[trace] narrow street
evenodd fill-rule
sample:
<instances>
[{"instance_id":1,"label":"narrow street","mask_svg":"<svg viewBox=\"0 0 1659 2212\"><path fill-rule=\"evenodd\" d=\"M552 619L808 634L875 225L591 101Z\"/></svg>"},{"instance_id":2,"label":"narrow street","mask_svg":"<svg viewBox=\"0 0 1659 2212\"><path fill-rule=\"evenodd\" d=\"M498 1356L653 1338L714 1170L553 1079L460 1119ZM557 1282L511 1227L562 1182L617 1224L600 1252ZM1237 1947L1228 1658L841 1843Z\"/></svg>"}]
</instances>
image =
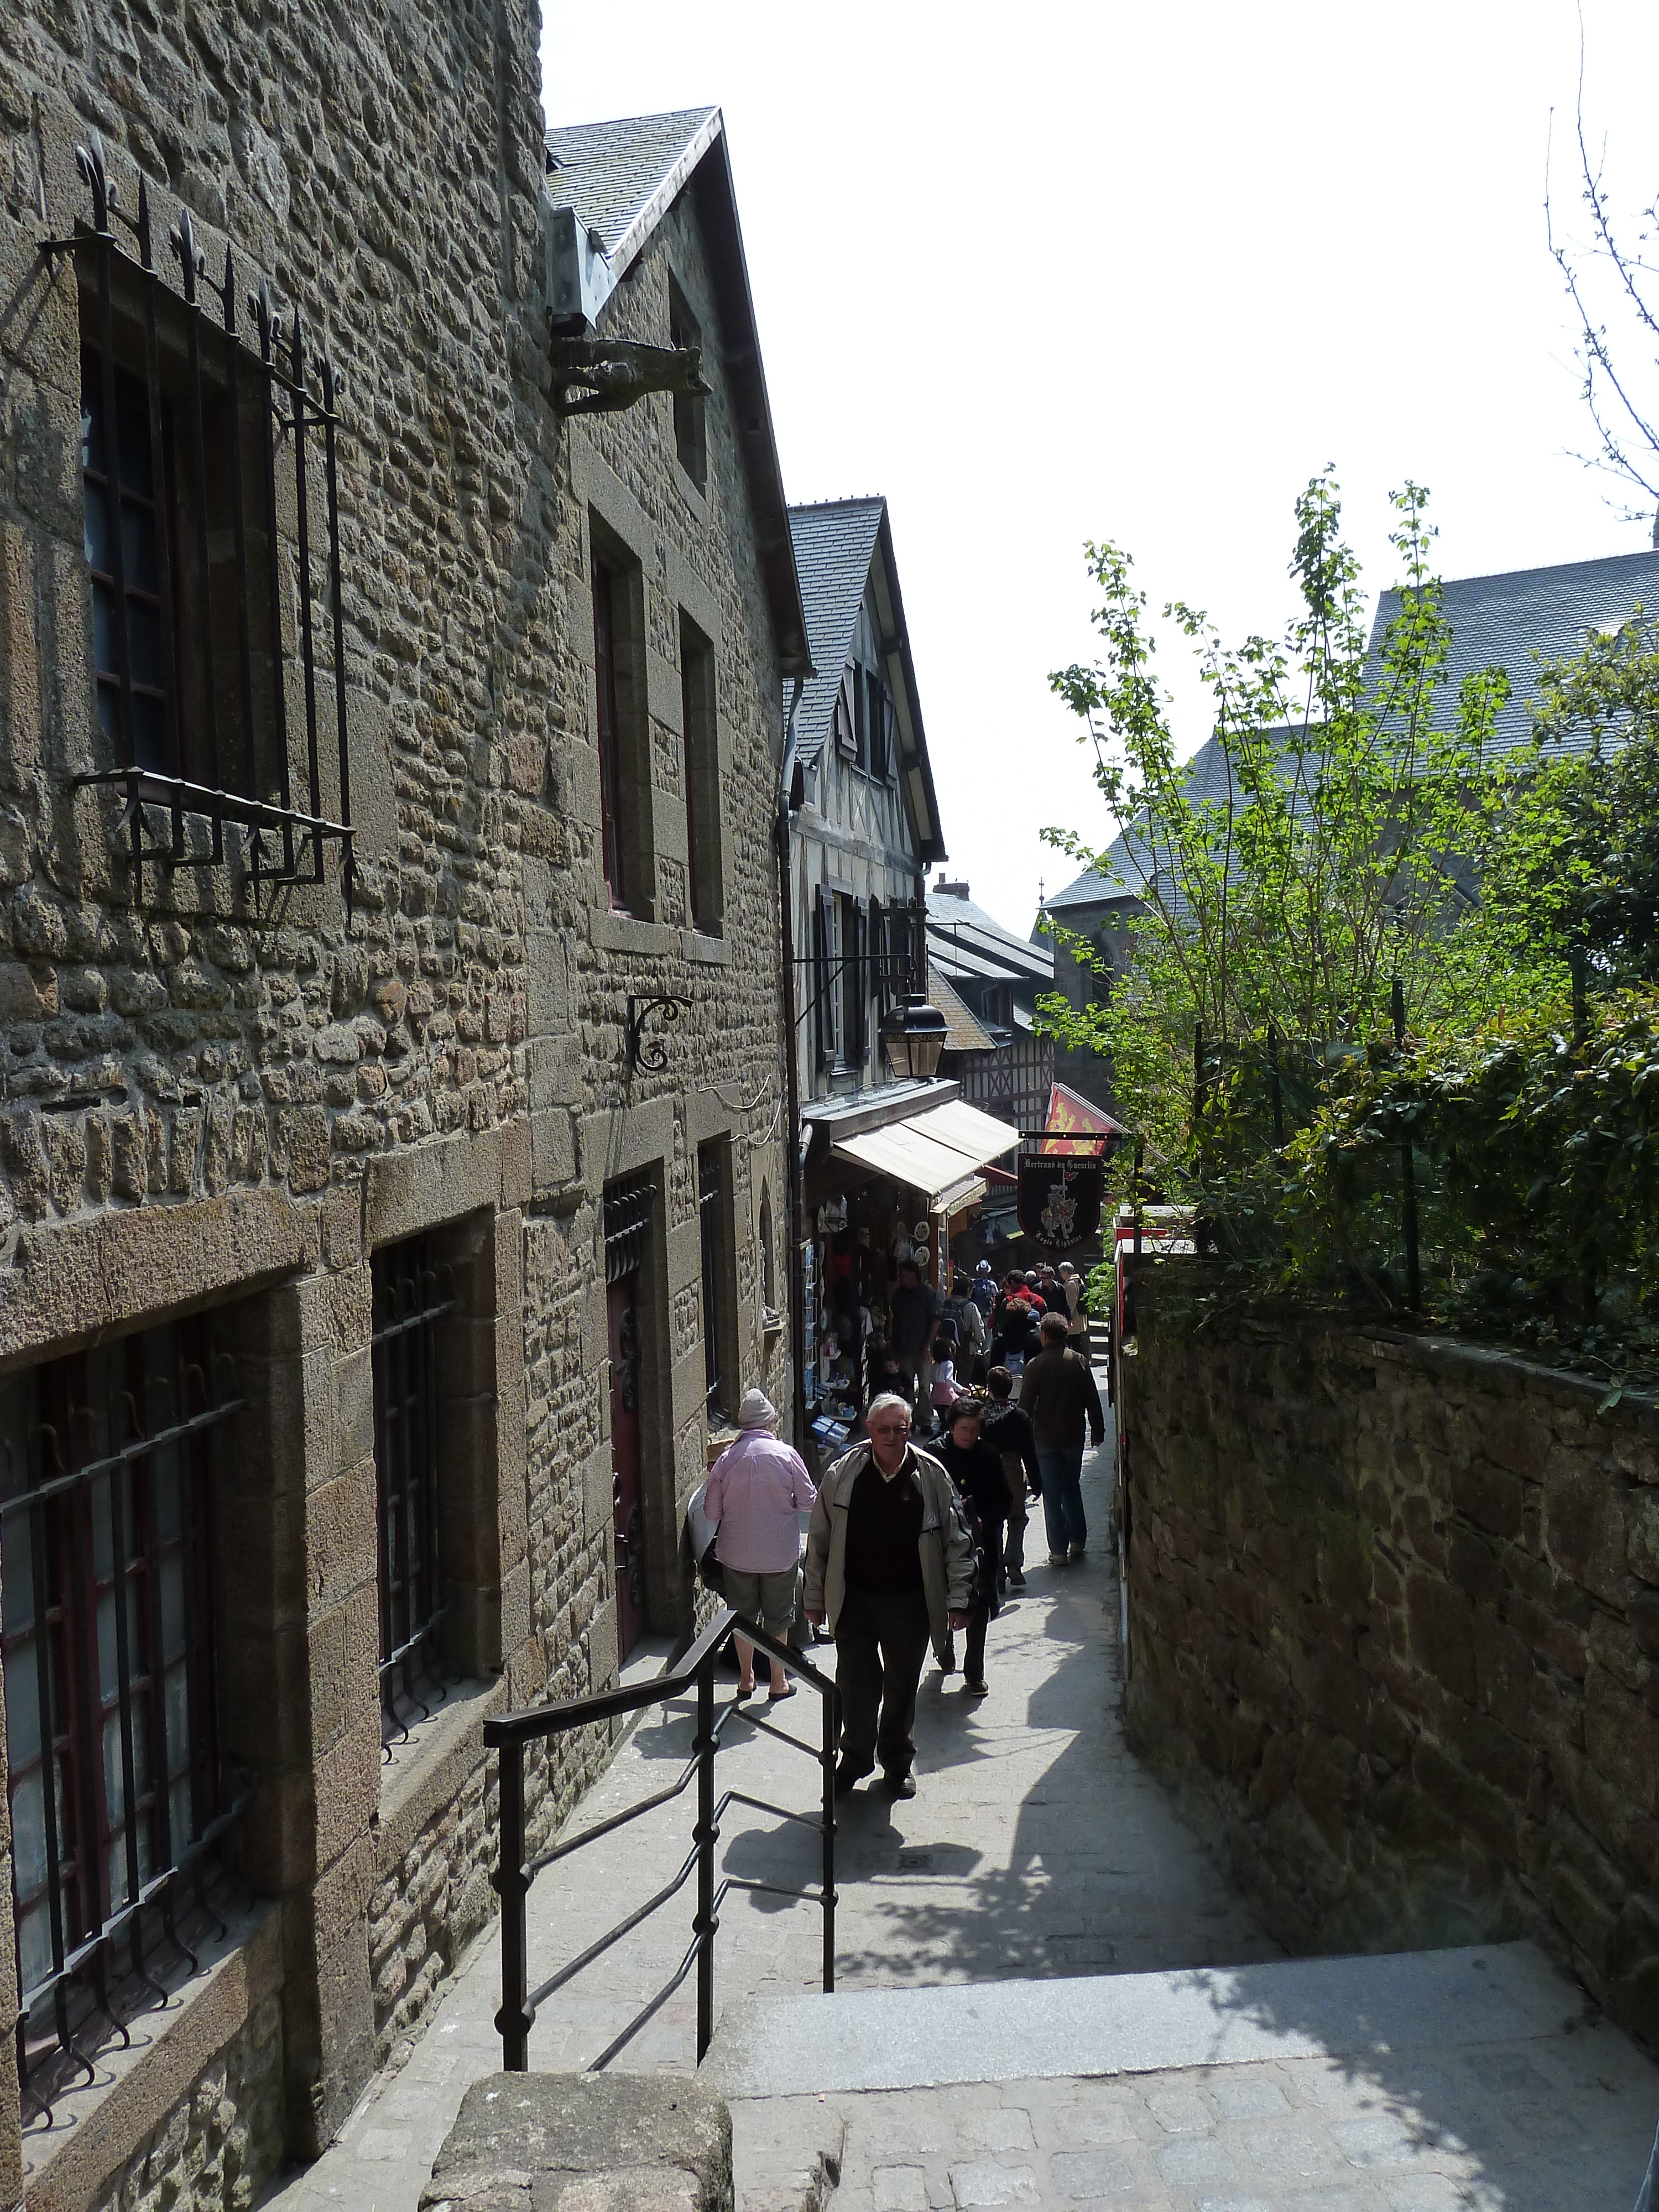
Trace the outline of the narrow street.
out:
<instances>
[{"instance_id":1,"label":"narrow street","mask_svg":"<svg viewBox=\"0 0 1659 2212\"><path fill-rule=\"evenodd\" d=\"M1040 1518L1028 1534L1029 1588L991 1627L987 1698L973 1699L929 1662L918 1711L918 1797L896 1805L866 1784L843 1802L838 1844L838 1980L844 1990L1243 1964L1280 1955L1222 1871L1124 1745L1119 1717L1116 1580L1105 1547L1109 1450L1091 1455L1083 1486L1094 1547L1085 1562L1058 1571L1044 1565ZM483 1936L403 2069L376 2078L327 2155L270 2200L287 2212L343 2203L369 2212L411 2212L468 2082L498 2067L499 1948L494 1930ZM690 1847L689 1797L627 1832L619 1849L578 1856L541 1875L531 1895L531 1979L541 1979L668 1878ZM690 1941L689 1890L543 2008L532 2039L532 2066L560 2070L585 2067L665 1978ZM717 2008L817 1988L820 1926L816 1908L733 1892L723 1907L717 1950ZM691 1716L647 1712L575 1817L584 1826L650 1792L690 1751ZM734 1806L723 1826L722 1860L727 1872L789 1884L817 1878L817 1836ZM819 1770L737 1721L726 1727L720 1784L811 1811ZM689 1980L618 2062L638 2068L690 2069L695 2062L695 2006ZM781 1709L795 1736L815 1740L817 1700L803 1692Z\"/></svg>"}]
</instances>

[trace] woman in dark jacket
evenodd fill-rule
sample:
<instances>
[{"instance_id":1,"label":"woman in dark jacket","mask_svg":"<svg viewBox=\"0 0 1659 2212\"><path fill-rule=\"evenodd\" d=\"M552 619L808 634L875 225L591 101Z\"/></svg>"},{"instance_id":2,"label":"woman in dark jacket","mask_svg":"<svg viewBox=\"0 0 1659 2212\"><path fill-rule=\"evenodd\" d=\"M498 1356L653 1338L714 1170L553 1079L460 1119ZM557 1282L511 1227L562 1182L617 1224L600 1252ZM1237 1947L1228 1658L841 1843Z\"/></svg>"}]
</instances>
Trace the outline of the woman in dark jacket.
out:
<instances>
[{"instance_id":1,"label":"woman in dark jacket","mask_svg":"<svg viewBox=\"0 0 1659 2212\"><path fill-rule=\"evenodd\" d=\"M951 1410L950 1429L937 1451L967 1510L976 1554L975 1577L969 1600L963 1686L971 1695L985 1695L984 1656L988 1620L997 1608L999 1574L1009 1497L1000 1455L981 1439L982 1404L976 1400L962 1399Z\"/></svg>"}]
</instances>

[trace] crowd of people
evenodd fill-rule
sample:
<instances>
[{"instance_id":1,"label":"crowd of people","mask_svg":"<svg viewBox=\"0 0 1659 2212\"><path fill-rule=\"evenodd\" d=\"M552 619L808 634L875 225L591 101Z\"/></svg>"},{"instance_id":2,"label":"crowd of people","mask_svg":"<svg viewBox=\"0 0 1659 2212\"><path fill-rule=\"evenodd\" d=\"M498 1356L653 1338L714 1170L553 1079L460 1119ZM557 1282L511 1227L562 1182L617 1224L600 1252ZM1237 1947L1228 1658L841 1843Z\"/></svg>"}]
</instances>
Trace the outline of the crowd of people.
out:
<instances>
[{"instance_id":1,"label":"crowd of people","mask_svg":"<svg viewBox=\"0 0 1659 2212\"><path fill-rule=\"evenodd\" d=\"M957 1270L946 1297L927 1282L915 1262L902 1262L890 1304L888 1334L872 1335L866 1345L866 1404L890 1391L906 1396L919 1434L945 1433L951 1407L962 1395L987 1389L992 1370L1003 1367L1016 1381L1040 1349L1040 1323L1049 1315L1062 1318L1066 1343L1086 1359L1089 1332L1083 1277L1070 1262L1006 1273L999 1281L983 1260L972 1276Z\"/></svg>"},{"instance_id":2,"label":"crowd of people","mask_svg":"<svg viewBox=\"0 0 1659 2212\"><path fill-rule=\"evenodd\" d=\"M1079 1277L1063 1267L980 1284L959 1274L943 1305L927 1285L902 1279L894 1297L892 1342L882 1345L863 1437L812 1482L800 1455L775 1436L775 1410L758 1390L744 1398L738 1438L714 1465L703 1503L730 1605L781 1642L796 1613L800 1512L810 1512L799 1598L809 1624L835 1641L842 1723L835 1788L842 1795L878 1767L893 1797L914 1796L915 1709L929 1647L946 1675L957 1671L959 1634L964 1690L986 1695L988 1628L1009 1593L1026 1588L1024 1548L1031 1503L1041 1501L1051 1570L1082 1560L1089 1536L1079 1486L1085 1445L1103 1443L1105 1419L1091 1366ZM755 1694L753 1645L739 1639L739 1698ZM772 1662L770 1698L793 1694L784 1668ZM918 1438L923 1403L933 1417Z\"/></svg>"}]
</instances>

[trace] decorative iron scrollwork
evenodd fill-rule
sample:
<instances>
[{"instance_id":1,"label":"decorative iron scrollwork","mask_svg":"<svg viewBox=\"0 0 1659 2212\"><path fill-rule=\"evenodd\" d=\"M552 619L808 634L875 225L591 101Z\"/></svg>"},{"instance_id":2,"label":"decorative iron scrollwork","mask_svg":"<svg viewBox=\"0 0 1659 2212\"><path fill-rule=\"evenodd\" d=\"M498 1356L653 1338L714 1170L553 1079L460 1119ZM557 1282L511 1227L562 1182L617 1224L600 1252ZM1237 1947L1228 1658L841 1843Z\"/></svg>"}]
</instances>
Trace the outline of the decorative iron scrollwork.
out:
<instances>
[{"instance_id":1,"label":"decorative iron scrollwork","mask_svg":"<svg viewBox=\"0 0 1659 2212\"><path fill-rule=\"evenodd\" d=\"M659 1014L665 1030L677 1022L682 1011L689 1011L694 1002L688 997L669 994L636 996L630 994L627 1003L627 1062L629 1069L653 1073L665 1072L668 1065L665 1038L660 1035L647 1042L645 1036L645 1023L653 1012Z\"/></svg>"}]
</instances>

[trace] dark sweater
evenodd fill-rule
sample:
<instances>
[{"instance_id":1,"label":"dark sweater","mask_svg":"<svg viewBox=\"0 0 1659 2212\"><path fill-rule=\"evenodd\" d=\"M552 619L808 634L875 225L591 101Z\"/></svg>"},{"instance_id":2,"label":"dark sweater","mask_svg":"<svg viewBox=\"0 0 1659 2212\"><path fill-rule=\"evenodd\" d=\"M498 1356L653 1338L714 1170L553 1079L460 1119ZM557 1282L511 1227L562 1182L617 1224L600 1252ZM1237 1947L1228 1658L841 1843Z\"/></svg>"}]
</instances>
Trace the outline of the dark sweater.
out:
<instances>
[{"instance_id":1,"label":"dark sweater","mask_svg":"<svg viewBox=\"0 0 1659 2212\"><path fill-rule=\"evenodd\" d=\"M905 1466L890 1480L884 1478L872 1457L854 1483L848 1500L843 1571L848 1587L883 1595L923 1589L920 1543L923 1518L923 1502L920 1488Z\"/></svg>"},{"instance_id":2,"label":"dark sweater","mask_svg":"<svg viewBox=\"0 0 1659 2212\"><path fill-rule=\"evenodd\" d=\"M985 1416L982 1430L984 1442L1003 1456L1006 1476L1011 1459L1018 1463L1021 1477L1019 1486L1022 1494L1028 1485L1040 1492L1040 1474L1036 1459L1035 1434L1029 1416L1011 1401L994 1406ZM1013 1491L1013 1477L1008 1476L1011 1495Z\"/></svg>"},{"instance_id":3,"label":"dark sweater","mask_svg":"<svg viewBox=\"0 0 1659 2212\"><path fill-rule=\"evenodd\" d=\"M938 1447L937 1455L960 1494L968 1500L982 1524L988 1545L994 1544L1006 1518L1010 1501L1000 1453L982 1440L964 1451L949 1437Z\"/></svg>"},{"instance_id":4,"label":"dark sweater","mask_svg":"<svg viewBox=\"0 0 1659 2212\"><path fill-rule=\"evenodd\" d=\"M1089 1439L1097 1446L1104 1436L1103 1414L1090 1364L1076 1352L1061 1347L1048 1347L1026 1364L1021 1381L1018 1404L1031 1416L1038 1450L1073 1451L1083 1448L1086 1429Z\"/></svg>"}]
</instances>

